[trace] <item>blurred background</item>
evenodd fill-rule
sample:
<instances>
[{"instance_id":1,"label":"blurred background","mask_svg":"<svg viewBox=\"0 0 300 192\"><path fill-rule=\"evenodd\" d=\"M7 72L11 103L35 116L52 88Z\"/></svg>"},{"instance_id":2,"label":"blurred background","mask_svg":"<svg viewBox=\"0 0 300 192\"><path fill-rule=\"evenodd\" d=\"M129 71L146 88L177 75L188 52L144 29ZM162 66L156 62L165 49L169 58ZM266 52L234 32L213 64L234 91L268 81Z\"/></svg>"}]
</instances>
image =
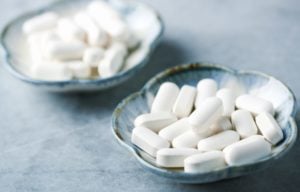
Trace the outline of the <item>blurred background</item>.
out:
<instances>
[{"instance_id":1,"label":"blurred background","mask_svg":"<svg viewBox=\"0 0 300 192\"><path fill-rule=\"evenodd\" d=\"M258 173L247 176L205 185L189 185L175 184L144 171L130 154L116 142L111 133L110 126L110 116L114 108L122 98L140 89L147 80L157 73L171 66L196 61L206 61L244 70L258 70L275 76L287 84L293 91L299 101L300 89L300 24L300 1L294 0L246 0L242 1L226 0L145 0L144 2L154 7L160 13L165 25L165 31L161 42L147 65L136 78L131 79L119 86L108 90L104 92L68 94L59 94L44 92L33 88L12 77L4 68L1 60L0 78L0 191L143 191L270 191L299 191L300 165L300 145L298 141L291 151L270 168ZM54 1L48 0L41 1L33 0L0 0L0 28L16 16L28 11L47 5ZM298 125L300 120L300 115L297 115Z\"/></svg>"}]
</instances>

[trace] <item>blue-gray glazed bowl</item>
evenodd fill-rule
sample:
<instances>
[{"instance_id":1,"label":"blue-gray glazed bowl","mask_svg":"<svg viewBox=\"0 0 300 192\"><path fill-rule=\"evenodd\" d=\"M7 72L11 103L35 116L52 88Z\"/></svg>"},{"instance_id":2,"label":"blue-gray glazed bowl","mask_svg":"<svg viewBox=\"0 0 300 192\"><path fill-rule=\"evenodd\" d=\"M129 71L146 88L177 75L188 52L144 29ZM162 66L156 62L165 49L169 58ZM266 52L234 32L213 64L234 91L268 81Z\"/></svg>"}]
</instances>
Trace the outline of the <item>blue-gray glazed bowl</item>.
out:
<instances>
[{"instance_id":1,"label":"blue-gray glazed bowl","mask_svg":"<svg viewBox=\"0 0 300 192\"><path fill-rule=\"evenodd\" d=\"M146 84L140 91L132 94L123 100L116 108L112 117L112 131L117 140L125 147L130 150L143 167L147 170L155 174L180 183L207 183L240 176L245 175L260 170L269 166L289 151L295 142L297 135L297 127L294 118L296 110L296 101L294 95L288 87L276 78L259 72L251 71L239 71L229 68L221 66L198 63L193 63L174 67L166 70L153 77ZM220 88L225 87L230 87L240 91L240 93L251 93L267 99L273 103L276 112L275 117L279 124L282 128L284 133L284 139L272 149L272 155L253 163L240 166L230 166L223 169L202 173L186 173L181 169L167 169L156 166L155 159L151 157L131 143L131 132L134 127L133 122L138 115L149 112L150 107L154 97L159 87L163 82L168 81L173 82L180 86L186 84L196 86L197 82L204 78L211 78L217 81Z\"/></svg>"},{"instance_id":2,"label":"blue-gray glazed bowl","mask_svg":"<svg viewBox=\"0 0 300 192\"><path fill-rule=\"evenodd\" d=\"M133 31L137 31L140 35L141 43L136 49L132 50L126 60L122 71L114 76L107 78L79 79L60 81L54 81L38 80L29 76L29 66L31 62L25 36L22 33L22 24L28 19L36 15L49 11L54 11L59 14L66 15L71 14L87 5L90 0L65 0L56 2L41 9L27 13L16 18L5 26L1 34L1 43L4 53L5 66L13 76L29 84L42 89L53 91L59 91L63 92L72 91L78 91L101 90L115 86L134 76L143 67L144 67L156 46L160 41L163 31L163 23L158 13L152 8L137 0L111 0L107 2L117 9L131 27Z\"/></svg>"}]
</instances>

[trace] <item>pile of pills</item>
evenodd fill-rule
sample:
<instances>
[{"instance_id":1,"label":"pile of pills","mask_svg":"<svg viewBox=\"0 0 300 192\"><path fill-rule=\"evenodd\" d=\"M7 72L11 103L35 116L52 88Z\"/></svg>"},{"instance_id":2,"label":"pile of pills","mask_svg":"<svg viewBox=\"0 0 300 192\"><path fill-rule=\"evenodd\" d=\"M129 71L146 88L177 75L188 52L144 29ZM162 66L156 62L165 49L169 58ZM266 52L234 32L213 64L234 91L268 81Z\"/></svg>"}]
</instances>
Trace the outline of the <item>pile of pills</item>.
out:
<instances>
[{"instance_id":1,"label":"pile of pills","mask_svg":"<svg viewBox=\"0 0 300 192\"><path fill-rule=\"evenodd\" d=\"M104 1L92 1L84 8L70 15L64 16L60 16L54 12L47 12L36 16L24 22L22 30L26 36L29 47L29 51L32 62L30 66L30 72L31 76L38 79L51 80L68 80L73 78L84 79L94 77L108 78L114 75L122 69L124 61L128 54L128 50L136 47L139 43L138 37L134 34L125 20L117 11Z\"/></svg>"},{"instance_id":2,"label":"pile of pills","mask_svg":"<svg viewBox=\"0 0 300 192\"><path fill-rule=\"evenodd\" d=\"M170 82L166 82L161 85L154 99L150 113L139 115L134 122L135 127L132 132L131 142L156 159L157 166L168 168L184 168L184 172L205 172L223 168L227 166L237 166L251 163L263 158L271 154L271 148L283 139L283 132L274 118L274 109L272 103L266 100L250 94L240 95L236 95L235 91L231 89L225 88L218 90L218 84L212 79L203 79L197 84L197 88L187 85L180 88L175 84Z\"/></svg>"}]
</instances>

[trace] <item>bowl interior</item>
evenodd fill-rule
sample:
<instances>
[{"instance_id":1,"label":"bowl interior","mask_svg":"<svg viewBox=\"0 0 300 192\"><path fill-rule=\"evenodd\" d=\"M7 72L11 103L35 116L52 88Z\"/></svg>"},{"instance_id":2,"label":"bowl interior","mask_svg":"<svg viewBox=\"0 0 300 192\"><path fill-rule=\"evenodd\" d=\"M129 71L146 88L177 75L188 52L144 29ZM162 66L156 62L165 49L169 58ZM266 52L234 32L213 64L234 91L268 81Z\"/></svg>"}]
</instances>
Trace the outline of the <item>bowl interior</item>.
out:
<instances>
[{"instance_id":1,"label":"bowl interior","mask_svg":"<svg viewBox=\"0 0 300 192\"><path fill-rule=\"evenodd\" d=\"M189 182L194 181L198 183L216 180L239 175L248 172L245 170L253 171L263 166L265 162L271 159L275 159L287 151L294 141L296 136L296 130L295 125L291 119L295 112L295 100L293 95L287 87L281 82L273 77L256 72L239 72L231 69L213 65L193 64L175 67L167 70L157 75L148 82L141 91L131 95L122 101L117 108L113 116L113 126L114 132L121 143L130 148L134 153L140 162L152 171L167 177L177 179L181 182L187 182L183 179L190 178ZM154 97L159 87L163 82L168 81L174 82L179 86L186 84L196 86L197 82L204 78L211 78L217 81L219 88L228 87L234 88L239 93L251 93L267 99L272 102L275 108L275 117L282 128L284 133L284 140L282 141L273 148L271 156L249 165L238 167L229 167L220 172L214 172L214 179L210 180L205 180L207 176L200 174L196 175L184 173L182 169L168 169L160 168L155 165L155 159L151 157L132 144L130 140L131 136L131 132L134 127L133 122L138 115L149 112L150 107ZM210 177L211 179L211 173L207 173ZM222 177L218 177L221 173Z\"/></svg>"},{"instance_id":2,"label":"bowl interior","mask_svg":"<svg viewBox=\"0 0 300 192\"><path fill-rule=\"evenodd\" d=\"M158 15L153 9L146 5L133 0L128 1L122 0L115 0L111 1L108 1L114 8L120 12L124 19L128 24L133 33L136 35L141 42L138 47L130 51L128 56L124 64L122 71L115 76L120 76L139 65L143 65L145 60L151 52L161 35L163 28L162 22ZM29 66L33 63L29 53L28 46L25 35L21 32L23 23L28 19L43 12L50 11L54 11L63 16L68 16L79 10L83 10L90 0L67 0L65 1L60 1L50 5L42 9L30 12L15 19L5 27L2 33L2 44L6 54L7 63L11 69L23 76L23 78L31 79L29 75ZM76 83L93 81L90 79L88 80L72 80ZM93 80L102 81L101 77ZM112 79L113 77L106 79Z\"/></svg>"}]
</instances>

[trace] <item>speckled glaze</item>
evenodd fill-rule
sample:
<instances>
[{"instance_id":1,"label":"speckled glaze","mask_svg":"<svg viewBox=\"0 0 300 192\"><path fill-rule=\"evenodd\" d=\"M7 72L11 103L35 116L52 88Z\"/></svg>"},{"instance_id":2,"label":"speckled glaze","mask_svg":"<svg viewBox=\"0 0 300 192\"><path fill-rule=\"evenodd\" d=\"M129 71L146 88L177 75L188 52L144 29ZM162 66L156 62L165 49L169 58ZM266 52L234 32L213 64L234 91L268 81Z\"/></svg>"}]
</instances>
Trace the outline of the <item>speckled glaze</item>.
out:
<instances>
[{"instance_id":1,"label":"speckled glaze","mask_svg":"<svg viewBox=\"0 0 300 192\"><path fill-rule=\"evenodd\" d=\"M138 92L134 93L123 100L116 108L112 117L112 127L113 133L119 142L124 146L131 151L144 168L158 175L169 179L175 182L186 183L207 183L229 178L236 177L254 172L270 166L274 161L288 152L295 142L297 135L297 127L294 118L296 110L296 101L294 96L290 89L280 81L273 77L259 72L249 71L239 71L221 66L198 63L193 63L174 67L166 70L160 73L148 81L144 87ZM218 83L219 87L230 87L234 88L242 93L251 93L270 100L273 104L276 112L275 116L283 130L284 134L284 139L272 149L272 155L253 163L241 166L231 166L226 168L205 173L194 174L186 173L181 169L169 169L161 168L155 165L155 159L148 155L131 143L131 132L134 126L133 121L140 114L148 112L154 96L162 82L169 81L173 82L180 86L186 84L195 86L199 80L205 78L210 78L215 79Z\"/></svg>"},{"instance_id":2,"label":"speckled glaze","mask_svg":"<svg viewBox=\"0 0 300 192\"><path fill-rule=\"evenodd\" d=\"M65 15L73 12L86 6L89 0L66 0L62 1L58 1L44 8L27 13L16 18L6 25L3 30L1 36L1 44L5 54L4 57L6 67L12 75L21 80L42 89L53 91L59 91L63 92L72 91L81 91L100 90L112 87L121 83L133 76L147 63L151 54L160 40L163 32L163 23L158 13L147 5L135 0L111 0L107 2L117 9L131 27L139 31L139 30L143 31L140 45L135 49L131 51L127 59L121 72L112 77L106 78L84 79L78 79L62 81L50 81L33 79L28 74L28 66L32 62L28 58L28 48L26 49L26 39L21 32L22 24L28 19L43 12L50 11L54 11ZM24 54L21 49L25 50Z\"/></svg>"}]
</instances>

